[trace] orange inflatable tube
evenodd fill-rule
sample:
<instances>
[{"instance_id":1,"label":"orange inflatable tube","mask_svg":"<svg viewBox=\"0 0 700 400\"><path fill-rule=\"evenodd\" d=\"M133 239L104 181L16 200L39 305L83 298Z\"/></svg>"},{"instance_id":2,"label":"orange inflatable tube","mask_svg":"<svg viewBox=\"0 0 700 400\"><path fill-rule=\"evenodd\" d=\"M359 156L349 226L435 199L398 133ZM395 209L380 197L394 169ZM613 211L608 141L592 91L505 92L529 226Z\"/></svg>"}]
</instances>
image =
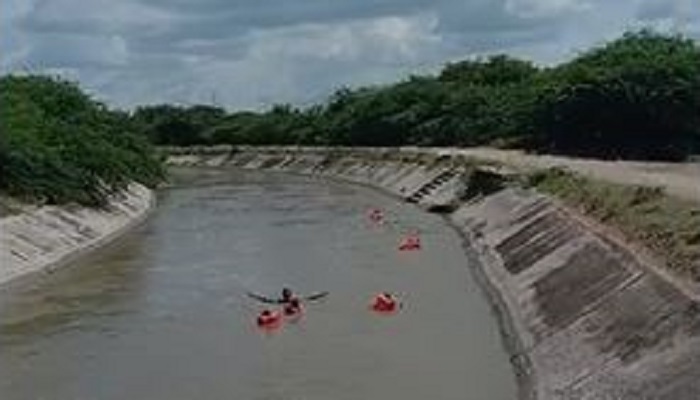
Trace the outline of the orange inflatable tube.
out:
<instances>
[{"instance_id":1,"label":"orange inflatable tube","mask_svg":"<svg viewBox=\"0 0 700 400\"><path fill-rule=\"evenodd\" d=\"M384 214L382 210L378 209L375 208L368 211L368 218L371 222L376 223L380 223L382 222L384 218Z\"/></svg>"},{"instance_id":2,"label":"orange inflatable tube","mask_svg":"<svg viewBox=\"0 0 700 400\"><path fill-rule=\"evenodd\" d=\"M261 311L256 320L257 326L263 329L276 329L281 325L282 321L282 314L278 311L273 311L266 309Z\"/></svg>"},{"instance_id":3,"label":"orange inflatable tube","mask_svg":"<svg viewBox=\"0 0 700 400\"><path fill-rule=\"evenodd\" d=\"M373 311L380 313L391 313L396 312L399 308L399 303L390 293L383 292L375 296L370 306Z\"/></svg>"},{"instance_id":4,"label":"orange inflatable tube","mask_svg":"<svg viewBox=\"0 0 700 400\"><path fill-rule=\"evenodd\" d=\"M421 249L421 242L419 237L415 235L412 235L405 238L399 245L398 250L401 251L413 251Z\"/></svg>"}]
</instances>

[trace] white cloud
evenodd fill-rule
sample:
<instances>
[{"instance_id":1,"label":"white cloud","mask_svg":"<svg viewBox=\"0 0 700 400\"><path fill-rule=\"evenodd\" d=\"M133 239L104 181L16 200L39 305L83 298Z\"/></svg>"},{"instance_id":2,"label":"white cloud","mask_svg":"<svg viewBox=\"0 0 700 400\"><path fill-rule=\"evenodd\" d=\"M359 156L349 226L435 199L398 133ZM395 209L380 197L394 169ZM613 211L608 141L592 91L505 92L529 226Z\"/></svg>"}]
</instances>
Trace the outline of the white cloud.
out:
<instances>
[{"instance_id":1,"label":"white cloud","mask_svg":"<svg viewBox=\"0 0 700 400\"><path fill-rule=\"evenodd\" d=\"M4 22L13 21L26 15L31 11L34 7L35 2L30 0L3 0L0 4L0 19Z\"/></svg>"},{"instance_id":2,"label":"white cloud","mask_svg":"<svg viewBox=\"0 0 700 400\"><path fill-rule=\"evenodd\" d=\"M0 2L0 26L4 30L0 36L0 44L3 54L0 58L0 71L9 71L14 65L17 68L22 68L22 62L27 56L29 49L25 34L14 28L22 18L30 14L34 7L34 2L29 0L4 0Z\"/></svg>"},{"instance_id":3,"label":"white cloud","mask_svg":"<svg viewBox=\"0 0 700 400\"><path fill-rule=\"evenodd\" d=\"M147 101L169 98L182 102L210 101L213 96L227 104L239 107L254 107L275 102L307 101L321 97L331 89L342 84L366 84L390 80L402 71L406 73L423 68L423 56L440 46L439 36L434 32L436 24L435 16L419 15L403 17L390 17L336 24L306 24L299 26L262 30L250 34L246 39L248 50L239 57L233 59L192 56L166 56L169 67L167 75L149 83L150 90L148 94L133 85L141 80L128 73L119 80L122 84L117 96L121 103L129 104L147 94Z\"/></svg>"},{"instance_id":4,"label":"white cloud","mask_svg":"<svg viewBox=\"0 0 700 400\"><path fill-rule=\"evenodd\" d=\"M37 71L51 71L77 77L85 87L111 102L127 106L147 102L208 102L213 98L230 107L257 107L275 102L303 103L321 99L339 86L381 83L396 80L409 74L435 70L441 64L473 55L507 51L545 63L557 62L618 35L625 30L648 24L664 29L678 30L700 37L700 8L688 5L696 0L383 0L291 0L283 3L261 0L25 0L1 0L0 5L2 71L16 71L29 67Z\"/></svg>"},{"instance_id":5,"label":"white cloud","mask_svg":"<svg viewBox=\"0 0 700 400\"><path fill-rule=\"evenodd\" d=\"M582 11L588 10L592 7L587 1L583 0L506 0L505 5L507 11L513 14L521 17L532 18L552 17L575 13Z\"/></svg>"},{"instance_id":6,"label":"white cloud","mask_svg":"<svg viewBox=\"0 0 700 400\"><path fill-rule=\"evenodd\" d=\"M117 35L105 36L91 36L79 34L40 34L34 36L28 50L26 61L29 67L42 69L55 68L105 67L103 68L126 66L129 61L129 53L127 44L123 37Z\"/></svg>"},{"instance_id":7,"label":"white cloud","mask_svg":"<svg viewBox=\"0 0 700 400\"><path fill-rule=\"evenodd\" d=\"M431 15L417 15L419 16L388 17L350 22L342 24L308 24L286 28L258 31L250 37L250 52L248 56L252 58L260 57L267 58L277 55L288 57L297 57L323 59L338 61L353 61L370 55L377 61L404 61L415 56L429 46L438 46L440 41L439 35L435 33L436 19Z\"/></svg>"},{"instance_id":8,"label":"white cloud","mask_svg":"<svg viewBox=\"0 0 700 400\"><path fill-rule=\"evenodd\" d=\"M176 22L177 16L162 9L156 8L136 1L128 0L44 0L37 3L31 14L31 18L26 22L30 28L41 31L97 33L124 33L137 34L139 29L155 33L166 30L168 26Z\"/></svg>"}]
</instances>

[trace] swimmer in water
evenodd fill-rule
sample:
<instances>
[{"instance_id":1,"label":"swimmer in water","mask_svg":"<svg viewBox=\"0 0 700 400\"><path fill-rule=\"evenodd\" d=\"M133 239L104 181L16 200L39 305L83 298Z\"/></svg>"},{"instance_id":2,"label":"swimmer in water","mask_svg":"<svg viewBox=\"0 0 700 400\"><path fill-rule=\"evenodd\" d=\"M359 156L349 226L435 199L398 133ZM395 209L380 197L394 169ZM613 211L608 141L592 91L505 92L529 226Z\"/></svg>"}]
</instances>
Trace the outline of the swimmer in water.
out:
<instances>
[{"instance_id":1,"label":"swimmer in water","mask_svg":"<svg viewBox=\"0 0 700 400\"><path fill-rule=\"evenodd\" d=\"M290 316L299 314L301 311L301 303L299 299L295 297L294 297L290 299L290 301L284 306L283 310L285 315Z\"/></svg>"},{"instance_id":2,"label":"swimmer in water","mask_svg":"<svg viewBox=\"0 0 700 400\"><path fill-rule=\"evenodd\" d=\"M293 294L293 292L289 287L284 287L281 292L281 298L279 299L279 303L283 304L287 304L291 303L293 299L299 300Z\"/></svg>"},{"instance_id":3,"label":"swimmer in water","mask_svg":"<svg viewBox=\"0 0 700 400\"><path fill-rule=\"evenodd\" d=\"M283 287L281 292L281 296L277 298L273 298L265 296L250 292L249 291L248 296L264 303L273 304L281 304L285 305L290 304L295 298L297 302L306 301L311 301L320 299L328 295L328 292L320 292L305 296L299 296L295 295L291 289L287 287Z\"/></svg>"}]
</instances>

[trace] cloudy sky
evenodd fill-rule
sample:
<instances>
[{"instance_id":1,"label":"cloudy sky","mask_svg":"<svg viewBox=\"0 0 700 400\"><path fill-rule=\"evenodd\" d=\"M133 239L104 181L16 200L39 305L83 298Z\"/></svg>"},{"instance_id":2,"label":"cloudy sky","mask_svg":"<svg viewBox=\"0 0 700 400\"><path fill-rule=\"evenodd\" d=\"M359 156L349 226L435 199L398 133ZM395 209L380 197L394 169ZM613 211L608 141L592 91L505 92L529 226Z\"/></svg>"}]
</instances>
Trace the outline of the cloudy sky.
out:
<instances>
[{"instance_id":1,"label":"cloudy sky","mask_svg":"<svg viewBox=\"0 0 700 400\"><path fill-rule=\"evenodd\" d=\"M568 58L582 50L617 36L625 30L648 26L700 38L700 5L697 0L1 0L0 72L49 72L80 81L84 88L110 104L123 107L164 101L180 103L213 102L231 108L258 108L276 102L308 103L323 100L334 88L393 81L414 73L433 72L447 61L505 51L541 63L552 63Z\"/></svg>"}]
</instances>

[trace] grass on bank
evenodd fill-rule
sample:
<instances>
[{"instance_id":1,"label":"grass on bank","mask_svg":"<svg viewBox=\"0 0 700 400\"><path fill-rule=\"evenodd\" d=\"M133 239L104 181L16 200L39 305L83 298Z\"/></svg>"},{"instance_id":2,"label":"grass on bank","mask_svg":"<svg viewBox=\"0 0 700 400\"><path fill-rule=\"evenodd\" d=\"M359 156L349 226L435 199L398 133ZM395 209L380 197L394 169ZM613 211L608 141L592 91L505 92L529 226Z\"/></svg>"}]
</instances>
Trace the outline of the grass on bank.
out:
<instances>
[{"instance_id":1,"label":"grass on bank","mask_svg":"<svg viewBox=\"0 0 700 400\"><path fill-rule=\"evenodd\" d=\"M700 283L700 205L669 196L660 188L621 185L591 179L560 169L549 169L528 174L525 178L526 184L541 192L553 195L598 221L616 228L629 238L646 246L664 261L668 269L682 277L691 279L695 283Z\"/></svg>"}]
</instances>

